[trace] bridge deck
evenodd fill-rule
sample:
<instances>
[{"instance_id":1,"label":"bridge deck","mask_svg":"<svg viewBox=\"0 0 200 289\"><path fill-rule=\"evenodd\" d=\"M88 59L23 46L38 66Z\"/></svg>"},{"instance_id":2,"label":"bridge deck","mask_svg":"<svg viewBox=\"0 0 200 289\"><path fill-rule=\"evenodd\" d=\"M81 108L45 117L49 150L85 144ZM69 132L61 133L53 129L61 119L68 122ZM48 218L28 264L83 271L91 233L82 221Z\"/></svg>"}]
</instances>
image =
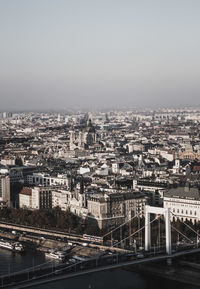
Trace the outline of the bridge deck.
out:
<instances>
[{"instance_id":1,"label":"bridge deck","mask_svg":"<svg viewBox=\"0 0 200 289\"><path fill-rule=\"evenodd\" d=\"M144 263L158 261L167 259L176 258L184 255L197 253L200 252L200 248L195 248L197 249L192 249L185 251L175 253L171 255L162 255L150 257L147 257L142 259L127 261L124 262L107 265L97 267L89 269L81 270L76 272L68 273L62 273L62 271L64 271L66 267L60 270L61 271L59 276L53 276L53 273L51 272L35 279L22 281L22 282L14 284L10 284L2 286L1 288L16 288L14 289L27 288L33 286L35 286L52 282L64 279L72 278L78 276L89 274L102 271L115 269L132 265L136 265ZM79 262L82 263L84 262Z\"/></svg>"}]
</instances>

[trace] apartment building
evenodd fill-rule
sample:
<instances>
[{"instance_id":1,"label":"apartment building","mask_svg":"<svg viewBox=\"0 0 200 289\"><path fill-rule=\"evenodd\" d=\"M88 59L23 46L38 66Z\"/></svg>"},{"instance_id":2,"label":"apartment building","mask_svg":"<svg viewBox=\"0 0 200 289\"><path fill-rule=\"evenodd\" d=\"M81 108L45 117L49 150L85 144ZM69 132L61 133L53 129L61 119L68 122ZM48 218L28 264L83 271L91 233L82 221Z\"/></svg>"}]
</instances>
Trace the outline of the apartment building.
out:
<instances>
[{"instance_id":1,"label":"apartment building","mask_svg":"<svg viewBox=\"0 0 200 289\"><path fill-rule=\"evenodd\" d=\"M144 216L144 209L147 202L147 199L145 195L139 192L131 192L128 191L124 192L118 192L108 193L106 192L90 194L87 199L88 211L88 218L96 221L101 229L106 227L110 227L114 225L118 225L125 221L129 220L131 218L136 215L141 217Z\"/></svg>"}]
</instances>

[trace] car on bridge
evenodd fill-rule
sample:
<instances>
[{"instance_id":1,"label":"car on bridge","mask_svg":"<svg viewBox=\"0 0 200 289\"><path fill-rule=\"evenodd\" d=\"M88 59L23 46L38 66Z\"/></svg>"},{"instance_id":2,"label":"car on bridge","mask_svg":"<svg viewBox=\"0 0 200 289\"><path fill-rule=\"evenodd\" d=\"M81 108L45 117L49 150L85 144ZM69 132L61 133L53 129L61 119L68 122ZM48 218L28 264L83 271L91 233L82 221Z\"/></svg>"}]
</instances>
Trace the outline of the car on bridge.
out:
<instances>
[{"instance_id":1,"label":"car on bridge","mask_svg":"<svg viewBox=\"0 0 200 289\"><path fill-rule=\"evenodd\" d=\"M143 253L137 253L136 256L138 259L144 258L145 257Z\"/></svg>"},{"instance_id":2,"label":"car on bridge","mask_svg":"<svg viewBox=\"0 0 200 289\"><path fill-rule=\"evenodd\" d=\"M68 261L72 264L74 264L78 262L79 261L74 258L70 258Z\"/></svg>"}]
</instances>

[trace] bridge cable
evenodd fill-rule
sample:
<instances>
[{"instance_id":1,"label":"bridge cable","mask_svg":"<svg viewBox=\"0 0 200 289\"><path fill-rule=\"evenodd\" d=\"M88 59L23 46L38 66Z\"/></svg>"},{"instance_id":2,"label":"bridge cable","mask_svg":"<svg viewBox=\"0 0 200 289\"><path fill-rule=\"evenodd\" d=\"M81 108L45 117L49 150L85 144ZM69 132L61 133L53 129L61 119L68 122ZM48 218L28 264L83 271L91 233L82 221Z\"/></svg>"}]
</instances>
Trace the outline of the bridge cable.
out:
<instances>
[{"instance_id":1,"label":"bridge cable","mask_svg":"<svg viewBox=\"0 0 200 289\"><path fill-rule=\"evenodd\" d=\"M193 241L189 238L183 233L177 229L173 226L171 224L171 226L176 232L180 233L180 234L191 242Z\"/></svg>"},{"instance_id":2,"label":"bridge cable","mask_svg":"<svg viewBox=\"0 0 200 289\"><path fill-rule=\"evenodd\" d=\"M191 227L186 223L180 219L179 220L190 229L199 237L200 237L200 234ZM170 212L173 216L177 217L177 215L176 215L171 212Z\"/></svg>"},{"instance_id":3,"label":"bridge cable","mask_svg":"<svg viewBox=\"0 0 200 289\"><path fill-rule=\"evenodd\" d=\"M121 227L127 224L135 218L139 216L137 215L136 215L130 219L117 227L110 231L101 237L103 238L112 233Z\"/></svg>"},{"instance_id":4,"label":"bridge cable","mask_svg":"<svg viewBox=\"0 0 200 289\"><path fill-rule=\"evenodd\" d=\"M114 244L113 247L114 247L120 243L128 239L136 234L145 228L147 225L144 225L144 226L133 233L127 237ZM157 219L163 216L161 215L159 215L159 216L155 218L151 221L150 221L149 225L150 224L154 222L156 221L154 220L159 220Z\"/></svg>"}]
</instances>

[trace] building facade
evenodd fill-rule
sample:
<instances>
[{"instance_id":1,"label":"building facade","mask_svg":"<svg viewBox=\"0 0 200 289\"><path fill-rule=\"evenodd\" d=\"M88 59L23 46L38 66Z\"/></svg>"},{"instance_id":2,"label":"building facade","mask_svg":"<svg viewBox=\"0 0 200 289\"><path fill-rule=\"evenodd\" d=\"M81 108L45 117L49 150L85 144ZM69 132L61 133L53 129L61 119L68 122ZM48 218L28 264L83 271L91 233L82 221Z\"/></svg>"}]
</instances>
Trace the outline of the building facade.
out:
<instances>
[{"instance_id":1,"label":"building facade","mask_svg":"<svg viewBox=\"0 0 200 289\"><path fill-rule=\"evenodd\" d=\"M171 214L171 220L176 220L181 219L179 220L185 221L187 220L193 222L191 223L199 222L200 220L200 193L198 189L199 188L180 187L179 188L173 189L170 190L164 193L164 203L163 201L164 208L170 208Z\"/></svg>"},{"instance_id":2,"label":"building facade","mask_svg":"<svg viewBox=\"0 0 200 289\"><path fill-rule=\"evenodd\" d=\"M10 177L7 175L0 175L0 200L1 206L5 206L10 207Z\"/></svg>"},{"instance_id":3,"label":"building facade","mask_svg":"<svg viewBox=\"0 0 200 289\"><path fill-rule=\"evenodd\" d=\"M92 219L98 223L100 229L114 226L118 225L124 222L129 220L136 215L140 217L144 217L144 212L145 206L147 202L147 199L145 195L139 192L126 192L108 193L104 192L106 193L90 194L87 199L88 209L88 219Z\"/></svg>"},{"instance_id":4,"label":"building facade","mask_svg":"<svg viewBox=\"0 0 200 289\"><path fill-rule=\"evenodd\" d=\"M32 209L32 189L30 188L23 188L21 192L19 194L19 207L21 208L28 209Z\"/></svg>"},{"instance_id":5,"label":"building facade","mask_svg":"<svg viewBox=\"0 0 200 289\"><path fill-rule=\"evenodd\" d=\"M42 187L34 187L32 190L32 209L51 209L52 207L52 188L50 187L46 187L40 186Z\"/></svg>"}]
</instances>

